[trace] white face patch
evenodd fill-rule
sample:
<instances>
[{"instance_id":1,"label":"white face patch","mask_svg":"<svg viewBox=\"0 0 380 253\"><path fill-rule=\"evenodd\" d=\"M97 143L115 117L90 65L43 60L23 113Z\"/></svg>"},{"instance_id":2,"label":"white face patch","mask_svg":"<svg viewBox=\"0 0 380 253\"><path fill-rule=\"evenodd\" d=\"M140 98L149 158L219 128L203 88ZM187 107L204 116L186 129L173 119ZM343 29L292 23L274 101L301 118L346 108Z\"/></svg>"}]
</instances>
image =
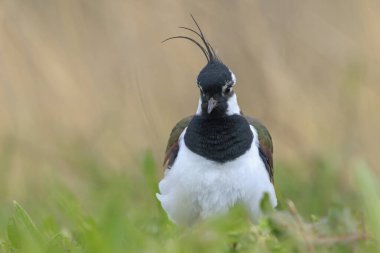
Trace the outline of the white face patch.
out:
<instances>
[{"instance_id":1,"label":"white face patch","mask_svg":"<svg viewBox=\"0 0 380 253\"><path fill-rule=\"evenodd\" d=\"M202 113L202 109L201 105L202 103L201 98L199 98L198 105L196 113L196 115L201 115Z\"/></svg>"},{"instance_id":2,"label":"white face patch","mask_svg":"<svg viewBox=\"0 0 380 253\"><path fill-rule=\"evenodd\" d=\"M227 105L228 105L226 114L229 115L240 114L240 108L237 102L237 98L236 94L233 94L229 99L228 97Z\"/></svg>"},{"instance_id":3,"label":"white face patch","mask_svg":"<svg viewBox=\"0 0 380 253\"><path fill-rule=\"evenodd\" d=\"M234 86L236 83L236 77L234 73L229 69L229 70L231 74L231 76L233 83L232 85Z\"/></svg>"},{"instance_id":4,"label":"white face patch","mask_svg":"<svg viewBox=\"0 0 380 253\"><path fill-rule=\"evenodd\" d=\"M232 96L228 98L227 105L228 106L227 109L226 114L229 115L239 114L240 116L240 111L241 111L237 101L237 97L236 94L233 94ZM197 108L196 115L201 115L202 113L202 102L201 97L199 97L198 104Z\"/></svg>"},{"instance_id":5,"label":"white face patch","mask_svg":"<svg viewBox=\"0 0 380 253\"><path fill-rule=\"evenodd\" d=\"M198 87L203 94L203 90L202 87L198 84Z\"/></svg>"}]
</instances>

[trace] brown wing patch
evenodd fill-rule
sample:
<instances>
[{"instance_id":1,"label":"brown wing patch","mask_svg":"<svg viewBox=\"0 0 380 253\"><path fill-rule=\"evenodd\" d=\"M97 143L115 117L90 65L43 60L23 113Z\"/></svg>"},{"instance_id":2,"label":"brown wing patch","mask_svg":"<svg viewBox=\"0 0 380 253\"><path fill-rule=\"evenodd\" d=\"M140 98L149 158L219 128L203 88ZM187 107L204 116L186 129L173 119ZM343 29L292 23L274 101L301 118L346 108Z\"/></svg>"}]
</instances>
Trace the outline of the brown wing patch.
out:
<instances>
[{"instance_id":1,"label":"brown wing patch","mask_svg":"<svg viewBox=\"0 0 380 253\"><path fill-rule=\"evenodd\" d=\"M264 163L267 171L269 175L270 179L271 182L274 183L274 178L273 161L273 156L272 154L267 148L259 146L259 152L260 156Z\"/></svg>"},{"instance_id":2,"label":"brown wing patch","mask_svg":"<svg viewBox=\"0 0 380 253\"><path fill-rule=\"evenodd\" d=\"M164 161L163 166L169 169L174 164L175 160L177 157L179 149L179 145L178 140L180 136L184 130L189 124L193 117L193 115L184 118L178 122L172 130L167 144Z\"/></svg>"},{"instance_id":3,"label":"brown wing patch","mask_svg":"<svg viewBox=\"0 0 380 253\"><path fill-rule=\"evenodd\" d=\"M255 118L247 116L245 116L249 124L253 126L257 130L258 134L259 142L259 154L265 165L270 178L271 182L274 183L274 179L273 158L273 150L272 139L269 132L265 126L258 120Z\"/></svg>"},{"instance_id":4,"label":"brown wing patch","mask_svg":"<svg viewBox=\"0 0 380 253\"><path fill-rule=\"evenodd\" d=\"M177 142L176 142L170 147L169 148L165 154L165 156L163 166L169 169L170 169L174 162L178 154L179 148L178 139Z\"/></svg>"}]
</instances>

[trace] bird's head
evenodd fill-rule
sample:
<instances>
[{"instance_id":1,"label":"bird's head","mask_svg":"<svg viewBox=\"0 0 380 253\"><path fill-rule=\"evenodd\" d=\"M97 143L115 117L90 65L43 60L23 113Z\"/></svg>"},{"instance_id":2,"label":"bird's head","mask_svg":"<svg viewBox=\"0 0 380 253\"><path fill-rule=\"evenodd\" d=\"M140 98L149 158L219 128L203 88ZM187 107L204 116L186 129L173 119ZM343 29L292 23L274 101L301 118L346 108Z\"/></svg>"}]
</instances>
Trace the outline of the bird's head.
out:
<instances>
[{"instance_id":1,"label":"bird's head","mask_svg":"<svg viewBox=\"0 0 380 253\"><path fill-rule=\"evenodd\" d=\"M171 37L163 41L164 42L171 39L177 39L179 38L191 41L201 49L207 60L207 64L200 72L196 80L200 93L199 103L198 107L197 114L208 117L221 117L234 114L240 114L240 109L237 103L236 95L233 90L233 87L236 83L236 78L233 72L219 59L210 43L207 40L194 17L191 15L192 18L197 27L198 31L192 29L187 27L179 27L189 31L197 35L201 39L201 43L192 38L185 36L177 36Z\"/></svg>"},{"instance_id":2,"label":"bird's head","mask_svg":"<svg viewBox=\"0 0 380 253\"><path fill-rule=\"evenodd\" d=\"M229 68L220 61L209 61L206 66L202 69L197 78L197 83L200 90L200 94L201 114L206 115L210 115L221 116L228 113L229 107L233 106L232 102L236 100L236 95L234 94L233 87L236 82L235 76Z\"/></svg>"}]
</instances>

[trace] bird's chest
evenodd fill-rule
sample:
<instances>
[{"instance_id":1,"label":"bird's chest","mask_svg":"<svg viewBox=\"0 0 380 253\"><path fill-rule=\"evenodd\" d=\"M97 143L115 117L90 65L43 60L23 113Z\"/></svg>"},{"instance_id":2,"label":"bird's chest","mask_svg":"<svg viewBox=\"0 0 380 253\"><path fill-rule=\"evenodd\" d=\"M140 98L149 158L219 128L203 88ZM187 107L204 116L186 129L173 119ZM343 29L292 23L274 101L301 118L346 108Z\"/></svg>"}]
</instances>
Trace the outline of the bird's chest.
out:
<instances>
[{"instance_id":1,"label":"bird's chest","mask_svg":"<svg viewBox=\"0 0 380 253\"><path fill-rule=\"evenodd\" d=\"M241 115L234 115L218 118L208 118L199 116L195 116L190 123L185 134L184 139L186 146L193 152L207 159L217 162L224 163L236 159L245 153L250 149L253 139L253 134L247 121Z\"/></svg>"},{"instance_id":2,"label":"bird's chest","mask_svg":"<svg viewBox=\"0 0 380 253\"><path fill-rule=\"evenodd\" d=\"M170 191L174 194L178 194L178 199L185 199L185 202L190 204L192 208L199 211L202 216L206 216L219 213L224 213L230 207L240 202L245 203L250 203L251 199L255 203L251 198L256 195L261 197L262 193L271 187L268 175L262 162L259 157L258 148L254 145L244 154L232 161L224 163L218 163L202 157L188 149L182 139L180 152L176 161L168 173L168 180L160 186L163 191Z\"/></svg>"}]
</instances>

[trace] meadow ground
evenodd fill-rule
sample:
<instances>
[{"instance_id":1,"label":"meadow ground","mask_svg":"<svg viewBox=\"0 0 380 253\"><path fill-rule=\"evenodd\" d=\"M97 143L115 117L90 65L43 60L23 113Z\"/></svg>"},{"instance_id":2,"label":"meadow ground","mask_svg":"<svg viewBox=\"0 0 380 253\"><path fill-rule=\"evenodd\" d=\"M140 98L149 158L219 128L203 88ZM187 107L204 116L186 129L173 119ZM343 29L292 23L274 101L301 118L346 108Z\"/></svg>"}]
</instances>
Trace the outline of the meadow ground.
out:
<instances>
[{"instance_id":1,"label":"meadow ground","mask_svg":"<svg viewBox=\"0 0 380 253\"><path fill-rule=\"evenodd\" d=\"M88 154L72 154L70 160L81 178L80 188L76 185L72 190L59 178L45 181L25 198L13 201L2 201L0 219L0 252L87 252L91 253L144 252L370 252L379 252L380 220L379 185L364 163L360 161L354 162L350 184L342 183L341 171L337 170L338 164L321 158L308 165L308 173L302 173L303 169L295 170L286 165L276 165L276 187L279 194L280 205L277 211L268 209L264 198L262 207L268 215L256 225L251 225L243 208L237 206L226 216L200 223L190 228L178 228L167 219L154 195L157 190L157 169L152 155L150 151L142 157L135 175L113 170L95 156Z\"/></svg>"}]
</instances>

